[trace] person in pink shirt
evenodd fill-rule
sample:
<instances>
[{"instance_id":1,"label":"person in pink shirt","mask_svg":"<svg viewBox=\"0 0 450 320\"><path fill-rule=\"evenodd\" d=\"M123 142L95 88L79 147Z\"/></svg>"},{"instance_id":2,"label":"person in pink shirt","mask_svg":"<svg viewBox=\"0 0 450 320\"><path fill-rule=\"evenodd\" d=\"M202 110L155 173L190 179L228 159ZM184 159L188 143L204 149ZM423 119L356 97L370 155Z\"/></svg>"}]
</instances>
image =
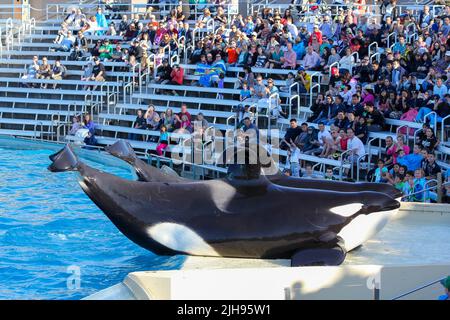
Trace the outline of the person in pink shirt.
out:
<instances>
[{"instance_id":1,"label":"person in pink shirt","mask_svg":"<svg viewBox=\"0 0 450 320\"><path fill-rule=\"evenodd\" d=\"M397 143L392 145L387 151L387 155L392 156L393 160L393 164L396 164L397 162L398 151L401 150L403 150L406 156L407 155L410 153L410 147L404 143L404 137L403 135L399 135L397 138Z\"/></svg>"},{"instance_id":2,"label":"person in pink shirt","mask_svg":"<svg viewBox=\"0 0 450 320\"><path fill-rule=\"evenodd\" d=\"M284 56L280 58L281 62L283 63L282 66L283 69L295 69L296 65L296 58L297 56L295 52L292 48L292 43L288 42L287 45L287 50L284 54Z\"/></svg>"},{"instance_id":3,"label":"person in pink shirt","mask_svg":"<svg viewBox=\"0 0 450 320\"><path fill-rule=\"evenodd\" d=\"M315 52L311 46L308 46L306 55L305 56L303 60L303 66L305 69L306 70L313 70L317 68L320 64L321 59L318 53Z\"/></svg>"},{"instance_id":4,"label":"person in pink shirt","mask_svg":"<svg viewBox=\"0 0 450 320\"><path fill-rule=\"evenodd\" d=\"M372 85L366 85L363 89L362 96L363 100L363 104L367 104L368 103L374 105L375 101L375 98L373 94L373 89Z\"/></svg>"}]
</instances>

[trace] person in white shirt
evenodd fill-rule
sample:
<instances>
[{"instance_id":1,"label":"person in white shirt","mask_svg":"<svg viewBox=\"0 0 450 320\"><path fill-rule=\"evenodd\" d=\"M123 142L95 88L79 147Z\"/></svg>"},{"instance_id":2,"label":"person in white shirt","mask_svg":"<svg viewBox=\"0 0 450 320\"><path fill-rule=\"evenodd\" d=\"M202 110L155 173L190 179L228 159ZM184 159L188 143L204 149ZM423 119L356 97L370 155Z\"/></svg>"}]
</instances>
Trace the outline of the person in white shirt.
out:
<instances>
[{"instance_id":1,"label":"person in white shirt","mask_svg":"<svg viewBox=\"0 0 450 320\"><path fill-rule=\"evenodd\" d=\"M448 93L448 89L447 88L443 83L443 82L442 78L437 78L436 83L433 88L433 95L440 95L438 96L442 99L444 99L444 96Z\"/></svg>"},{"instance_id":2,"label":"person in white shirt","mask_svg":"<svg viewBox=\"0 0 450 320\"><path fill-rule=\"evenodd\" d=\"M357 159L365 154L365 148L363 143L358 137L354 135L354 132L352 128L348 128L347 131L348 140L347 145L347 149L351 151L348 159L351 163L356 162Z\"/></svg>"},{"instance_id":3,"label":"person in white shirt","mask_svg":"<svg viewBox=\"0 0 450 320\"><path fill-rule=\"evenodd\" d=\"M289 158L288 158L290 166L291 176L295 177L299 177L300 175L300 166L299 162L300 158L300 150L291 139L290 143L283 139L283 140L286 144L290 146L290 149L288 150Z\"/></svg>"},{"instance_id":4,"label":"person in white shirt","mask_svg":"<svg viewBox=\"0 0 450 320\"><path fill-rule=\"evenodd\" d=\"M352 69L355 62L354 55L353 57L352 52L350 48L347 48L345 51L345 56L340 59L339 63L340 69L345 69L351 72L352 72Z\"/></svg>"},{"instance_id":5,"label":"person in white shirt","mask_svg":"<svg viewBox=\"0 0 450 320\"><path fill-rule=\"evenodd\" d=\"M321 121L318 125L319 130L318 135L318 140L321 147L323 147L324 143L328 140L332 140L332 137L329 131L327 130L326 129L325 124L322 122Z\"/></svg>"}]
</instances>

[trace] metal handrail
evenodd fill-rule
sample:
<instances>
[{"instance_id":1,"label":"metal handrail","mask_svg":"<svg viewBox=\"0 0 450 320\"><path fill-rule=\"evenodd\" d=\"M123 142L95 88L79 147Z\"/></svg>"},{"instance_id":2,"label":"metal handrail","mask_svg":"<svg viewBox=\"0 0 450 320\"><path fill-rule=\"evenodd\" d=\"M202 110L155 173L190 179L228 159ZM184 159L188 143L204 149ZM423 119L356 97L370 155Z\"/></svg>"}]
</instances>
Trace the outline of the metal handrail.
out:
<instances>
[{"instance_id":1,"label":"metal handrail","mask_svg":"<svg viewBox=\"0 0 450 320\"><path fill-rule=\"evenodd\" d=\"M390 300L397 300L401 298L409 295L413 293L417 292L433 285L437 283L439 283L445 279L447 278L446 277L439 279L416 288L405 293L395 297Z\"/></svg>"},{"instance_id":2,"label":"metal handrail","mask_svg":"<svg viewBox=\"0 0 450 320\"><path fill-rule=\"evenodd\" d=\"M354 64L358 63L360 61L359 57L359 53L360 52L356 51L354 52L349 56L354 56L356 57L354 63L351 65L350 70L351 74L353 74L353 70Z\"/></svg>"},{"instance_id":3,"label":"metal handrail","mask_svg":"<svg viewBox=\"0 0 450 320\"><path fill-rule=\"evenodd\" d=\"M340 164L339 169L339 179L342 180L342 174L344 163L345 163L344 158L345 158L344 155L349 154L352 150L349 149L341 153L339 157ZM353 177L353 165L351 165L351 174Z\"/></svg>"},{"instance_id":4,"label":"metal handrail","mask_svg":"<svg viewBox=\"0 0 450 320\"><path fill-rule=\"evenodd\" d=\"M374 45L375 47L375 51L374 55L376 53L378 53L378 43L376 42L372 42L368 47L368 54L370 58L373 54L372 53L371 55L372 50L371 50Z\"/></svg>"},{"instance_id":5,"label":"metal handrail","mask_svg":"<svg viewBox=\"0 0 450 320\"><path fill-rule=\"evenodd\" d=\"M321 84L319 83L315 83L317 84L312 85L310 88L309 107L310 109L313 104L313 96L314 88L318 88L318 94L320 93L321 89ZM299 114L300 110L298 110L298 116L299 118Z\"/></svg>"},{"instance_id":6,"label":"metal handrail","mask_svg":"<svg viewBox=\"0 0 450 320\"><path fill-rule=\"evenodd\" d=\"M430 127L431 125L434 130L435 130L437 126L437 113L434 111L432 111L428 113L424 116L424 123L426 123L427 118L433 114L434 114L434 120L432 125L431 120L430 121Z\"/></svg>"},{"instance_id":7,"label":"metal handrail","mask_svg":"<svg viewBox=\"0 0 450 320\"><path fill-rule=\"evenodd\" d=\"M332 68L333 66L337 66L338 70L340 65L338 61L337 61L333 63L329 66L329 77L331 78L332 73L330 72L332 72Z\"/></svg>"},{"instance_id":8,"label":"metal handrail","mask_svg":"<svg viewBox=\"0 0 450 320\"><path fill-rule=\"evenodd\" d=\"M405 139L406 144L408 143L409 139L409 130L410 128L408 124L404 124L406 125L402 125L398 127L397 126L396 132L396 136L400 135L399 134L399 132L402 128L406 128L406 141Z\"/></svg>"},{"instance_id":9,"label":"metal handrail","mask_svg":"<svg viewBox=\"0 0 450 320\"><path fill-rule=\"evenodd\" d=\"M300 106L300 96L297 94L293 95L292 94L289 98L289 118L292 118L292 103L294 99L297 99L297 113L299 112Z\"/></svg>"},{"instance_id":10,"label":"metal handrail","mask_svg":"<svg viewBox=\"0 0 450 320\"><path fill-rule=\"evenodd\" d=\"M381 59L381 53L379 52L377 52L373 54L370 56L370 60L371 64L373 62L373 58L377 58L376 59L379 63Z\"/></svg>"},{"instance_id":11,"label":"metal handrail","mask_svg":"<svg viewBox=\"0 0 450 320\"><path fill-rule=\"evenodd\" d=\"M425 189L406 195L402 196L402 198L400 199L408 198L414 195L420 194L424 193L428 191L433 191L431 190L437 191L438 185L438 181L435 179L429 179L425 184L426 187L427 185L432 182L437 184L435 185L427 188L423 188ZM446 182L448 183L443 183L442 186L444 186L448 184L450 184L450 182ZM424 194L422 202L425 202L426 199Z\"/></svg>"},{"instance_id":12,"label":"metal handrail","mask_svg":"<svg viewBox=\"0 0 450 320\"><path fill-rule=\"evenodd\" d=\"M445 137L445 123L449 118L450 120L450 115L448 115L442 119L441 124L441 140L444 141Z\"/></svg>"},{"instance_id":13,"label":"metal handrail","mask_svg":"<svg viewBox=\"0 0 450 320\"><path fill-rule=\"evenodd\" d=\"M391 33L390 33L387 38L387 47L390 48L390 40L391 36L394 36L394 45L397 41L397 36L398 36L396 31L395 31Z\"/></svg>"},{"instance_id":14,"label":"metal handrail","mask_svg":"<svg viewBox=\"0 0 450 320\"><path fill-rule=\"evenodd\" d=\"M366 152L364 155L358 157L357 160L357 174L356 172L357 181L359 181L361 165L361 161L367 156L368 158L369 154L369 153Z\"/></svg>"},{"instance_id":15,"label":"metal handrail","mask_svg":"<svg viewBox=\"0 0 450 320\"><path fill-rule=\"evenodd\" d=\"M237 125L237 121L238 119L236 115L233 115L229 116L226 120L226 125L229 126L230 126L230 121L233 119L235 119L235 126L234 126L236 129Z\"/></svg>"}]
</instances>

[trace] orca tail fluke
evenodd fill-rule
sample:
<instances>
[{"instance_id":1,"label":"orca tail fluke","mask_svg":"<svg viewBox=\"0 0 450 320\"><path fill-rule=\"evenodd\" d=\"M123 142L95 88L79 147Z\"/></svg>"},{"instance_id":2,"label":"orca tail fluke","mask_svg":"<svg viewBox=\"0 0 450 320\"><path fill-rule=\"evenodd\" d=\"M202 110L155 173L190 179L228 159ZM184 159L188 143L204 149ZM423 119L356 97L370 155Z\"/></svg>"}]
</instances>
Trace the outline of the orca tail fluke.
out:
<instances>
[{"instance_id":1,"label":"orca tail fluke","mask_svg":"<svg viewBox=\"0 0 450 320\"><path fill-rule=\"evenodd\" d=\"M76 171L77 171L79 163L78 158L73 151L69 145L66 145L65 147L56 153L50 156L49 157L52 162L53 163L48 166L48 170L52 172Z\"/></svg>"},{"instance_id":2,"label":"orca tail fluke","mask_svg":"<svg viewBox=\"0 0 450 320\"><path fill-rule=\"evenodd\" d=\"M106 151L112 155L129 163L132 164L135 162L137 157L132 147L129 142L122 140L117 140L114 144L105 147L105 151Z\"/></svg>"}]
</instances>

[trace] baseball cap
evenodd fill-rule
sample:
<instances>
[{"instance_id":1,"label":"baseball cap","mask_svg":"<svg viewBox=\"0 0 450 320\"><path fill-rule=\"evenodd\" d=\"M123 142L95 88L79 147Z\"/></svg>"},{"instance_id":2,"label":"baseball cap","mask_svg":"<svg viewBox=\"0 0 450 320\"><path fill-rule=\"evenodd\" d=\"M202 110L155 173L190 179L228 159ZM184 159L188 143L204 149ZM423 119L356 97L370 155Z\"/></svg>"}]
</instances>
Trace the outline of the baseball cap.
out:
<instances>
[{"instance_id":1,"label":"baseball cap","mask_svg":"<svg viewBox=\"0 0 450 320\"><path fill-rule=\"evenodd\" d=\"M446 56L450 56L450 51L446 51L445 57Z\"/></svg>"},{"instance_id":2,"label":"baseball cap","mask_svg":"<svg viewBox=\"0 0 450 320\"><path fill-rule=\"evenodd\" d=\"M304 71L306 69L304 67L300 67L296 70L300 71Z\"/></svg>"},{"instance_id":3,"label":"baseball cap","mask_svg":"<svg viewBox=\"0 0 450 320\"><path fill-rule=\"evenodd\" d=\"M440 283L446 288L450 290L450 276L447 276L447 277L441 280Z\"/></svg>"}]
</instances>

